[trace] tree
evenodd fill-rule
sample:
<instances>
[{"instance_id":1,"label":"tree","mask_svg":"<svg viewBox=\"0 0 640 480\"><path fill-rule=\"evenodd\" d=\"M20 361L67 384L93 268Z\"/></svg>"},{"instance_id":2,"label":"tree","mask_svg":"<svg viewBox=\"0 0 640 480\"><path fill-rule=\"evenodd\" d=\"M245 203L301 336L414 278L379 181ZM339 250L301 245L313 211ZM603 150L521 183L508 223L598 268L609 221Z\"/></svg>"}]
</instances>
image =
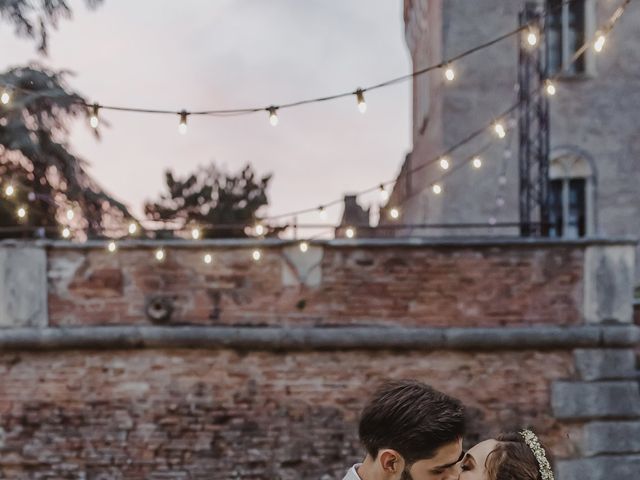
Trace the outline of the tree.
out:
<instances>
[{"instance_id":1,"label":"tree","mask_svg":"<svg viewBox=\"0 0 640 480\"><path fill-rule=\"evenodd\" d=\"M17 35L34 39L38 41L38 50L42 53L46 53L48 45L48 32L51 27L56 28L60 19L69 19L72 15L72 11L65 0L0 0L0 17L5 19L14 24ZM102 0L86 0L86 4L92 9L102 3Z\"/></svg>"},{"instance_id":2,"label":"tree","mask_svg":"<svg viewBox=\"0 0 640 480\"><path fill-rule=\"evenodd\" d=\"M106 193L85 171L86 162L74 155L65 140L68 136L67 124L70 119L88 116L83 97L66 89L64 79L65 73L53 71L35 65L27 67L14 68L0 75L0 88L4 87L11 95L11 99L6 105L0 104L0 171L5 206L0 212L0 226L42 226L57 233L58 219L64 218L67 209L74 209L80 214L75 223L78 228L83 228L89 236L101 235L108 227L117 227L126 219L132 217L125 206ZM15 213L20 206L27 207L28 215L22 221ZM9 196L6 192L7 187L13 188L16 194Z\"/></svg>"},{"instance_id":3,"label":"tree","mask_svg":"<svg viewBox=\"0 0 640 480\"><path fill-rule=\"evenodd\" d=\"M60 233L59 221L64 219L68 210L77 211L73 226L86 230L89 236L102 235L109 227L117 228L131 216L126 207L104 191L86 172L86 162L73 154L68 145L68 123L71 119L87 116L86 100L68 89L65 82L67 72L50 70L34 64L23 67L17 67L0 74L0 92L11 96L9 101L0 103L0 181L4 196L0 205L0 227L4 227L0 236L14 236L22 229L24 233L36 226L44 228L39 233L55 237ZM44 54L47 49L48 28L57 26L59 18L69 18L72 12L64 0L0 0L0 17L14 24L18 34L39 40L38 50ZM19 208L25 208L26 214L23 219L17 215ZM88 6L96 6L101 0L89 0Z\"/></svg>"},{"instance_id":4,"label":"tree","mask_svg":"<svg viewBox=\"0 0 640 480\"><path fill-rule=\"evenodd\" d=\"M161 195L157 202L149 202L145 204L145 214L152 220L171 223L182 229L200 226L204 238L238 238L247 236L245 227L255 225L259 220L257 214L260 208L268 204L267 190L271 176L267 175L258 179L252 168L248 165L235 175L221 173L213 163L205 167L198 168L196 172L183 178L178 178L170 171L166 172L165 179L168 192ZM277 230L271 230L268 234L276 234Z\"/></svg>"}]
</instances>

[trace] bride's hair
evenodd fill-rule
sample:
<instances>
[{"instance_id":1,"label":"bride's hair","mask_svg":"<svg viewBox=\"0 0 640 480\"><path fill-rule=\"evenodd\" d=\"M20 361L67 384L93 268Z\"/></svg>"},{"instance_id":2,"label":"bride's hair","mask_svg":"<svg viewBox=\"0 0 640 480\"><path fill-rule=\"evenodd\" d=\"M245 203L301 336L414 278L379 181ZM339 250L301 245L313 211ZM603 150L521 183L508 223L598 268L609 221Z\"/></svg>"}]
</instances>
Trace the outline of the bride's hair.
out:
<instances>
[{"instance_id":1,"label":"bride's hair","mask_svg":"<svg viewBox=\"0 0 640 480\"><path fill-rule=\"evenodd\" d=\"M486 462L487 476L488 480L542 480L542 476L540 466L534 453L521 434L515 433L503 433L496 438L498 443L496 447L489 455Z\"/></svg>"}]
</instances>

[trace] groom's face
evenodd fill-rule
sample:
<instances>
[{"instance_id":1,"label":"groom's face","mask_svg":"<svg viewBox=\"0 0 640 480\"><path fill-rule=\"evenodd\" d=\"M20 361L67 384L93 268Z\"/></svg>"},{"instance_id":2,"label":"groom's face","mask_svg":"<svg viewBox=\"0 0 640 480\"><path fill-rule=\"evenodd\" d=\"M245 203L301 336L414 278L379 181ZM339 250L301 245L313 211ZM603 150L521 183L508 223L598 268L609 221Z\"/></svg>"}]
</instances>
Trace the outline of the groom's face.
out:
<instances>
[{"instance_id":1,"label":"groom's face","mask_svg":"<svg viewBox=\"0 0 640 480\"><path fill-rule=\"evenodd\" d=\"M404 470L401 480L458 480L458 469L457 464L461 459L463 455L462 444L462 439L446 445L437 450L436 455L429 459L419 460L412 464L409 468Z\"/></svg>"}]
</instances>

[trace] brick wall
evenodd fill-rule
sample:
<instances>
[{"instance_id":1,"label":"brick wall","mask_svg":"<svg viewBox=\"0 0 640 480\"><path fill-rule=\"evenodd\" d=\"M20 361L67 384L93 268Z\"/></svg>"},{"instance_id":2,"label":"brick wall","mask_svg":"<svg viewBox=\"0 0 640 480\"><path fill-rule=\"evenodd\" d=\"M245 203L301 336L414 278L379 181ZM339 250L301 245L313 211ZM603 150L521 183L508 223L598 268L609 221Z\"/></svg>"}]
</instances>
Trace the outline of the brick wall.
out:
<instances>
[{"instance_id":1,"label":"brick wall","mask_svg":"<svg viewBox=\"0 0 640 480\"><path fill-rule=\"evenodd\" d=\"M11 280L0 284L0 478L98 480L235 479L339 479L346 468L363 457L355 435L357 416L368 393L383 379L417 378L460 398L469 410L468 445L502 430L532 425L564 462L565 480L584 479L582 456L611 454L598 448L600 437L584 434L600 427L582 399L586 392L602 405L600 419L631 419L606 428L632 428L640 414L640 397L628 400L629 410L620 413L616 391L633 392L635 372L628 355L640 333L631 323L633 243L610 240L557 242L454 240L446 242L389 239L319 242L303 254L297 246L275 240L256 243L237 241L163 244L168 258L159 264L152 253L160 244L123 243L115 255L108 254L102 244L0 244L0 277ZM258 263L251 260L251 251L259 246L264 256ZM205 252L214 254L211 265L201 261ZM269 337L263 342L246 341L258 335ZM613 453L629 453L626 443ZM340 342L342 334L359 341ZM173 310L167 319L156 313Z\"/></svg>"},{"instance_id":2,"label":"brick wall","mask_svg":"<svg viewBox=\"0 0 640 480\"><path fill-rule=\"evenodd\" d=\"M383 378L417 377L461 398L469 406L472 420L469 441L489 436L500 425L508 429L532 423L558 451L565 452L572 444L565 439L570 432L551 417L548 404L550 381L573 376L572 358L566 353L514 352L503 354L389 352L277 353L250 353L242 355L232 351L178 350L151 350L131 352L69 352L38 354L0 354L0 435L0 477L15 479L235 479L340 478L346 468L363 457L356 438L356 417L366 395Z\"/></svg>"},{"instance_id":3,"label":"brick wall","mask_svg":"<svg viewBox=\"0 0 640 480\"><path fill-rule=\"evenodd\" d=\"M534 324L566 325L580 322L583 297L582 273L584 249L560 245L531 247L494 245L479 247L366 247L325 246L317 253L317 267L309 270L321 280L305 284L295 277L303 263L296 259L296 248L264 248L262 261L253 262L250 249L212 249L214 260L209 266L201 260L206 249L172 249L163 263L155 262L149 249L123 249L113 256L102 249L54 249L49 252L49 316L51 325L151 324L145 316L145 305L153 298L163 297L174 307L170 323L221 325L238 324L265 325L397 324L419 326L488 326ZM282 281L285 274L294 277L293 282Z\"/></svg>"}]
</instances>

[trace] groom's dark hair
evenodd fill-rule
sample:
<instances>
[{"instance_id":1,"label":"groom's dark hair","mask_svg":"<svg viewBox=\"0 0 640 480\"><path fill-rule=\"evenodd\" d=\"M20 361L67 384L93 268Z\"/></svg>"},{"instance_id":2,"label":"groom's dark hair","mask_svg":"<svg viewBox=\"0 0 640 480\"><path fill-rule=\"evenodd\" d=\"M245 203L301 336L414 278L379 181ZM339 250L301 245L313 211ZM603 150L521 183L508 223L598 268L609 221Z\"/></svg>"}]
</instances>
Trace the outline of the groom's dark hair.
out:
<instances>
[{"instance_id":1,"label":"groom's dark hair","mask_svg":"<svg viewBox=\"0 0 640 480\"><path fill-rule=\"evenodd\" d=\"M375 459L381 449L392 449L398 452L409 465L419 460L433 458L438 449L463 437L465 428L464 407L461 402L423 383L413 380L385 382L375 393L362 412L359 425L359 438L369 454Z\"/></svg>"}]
</instances>

